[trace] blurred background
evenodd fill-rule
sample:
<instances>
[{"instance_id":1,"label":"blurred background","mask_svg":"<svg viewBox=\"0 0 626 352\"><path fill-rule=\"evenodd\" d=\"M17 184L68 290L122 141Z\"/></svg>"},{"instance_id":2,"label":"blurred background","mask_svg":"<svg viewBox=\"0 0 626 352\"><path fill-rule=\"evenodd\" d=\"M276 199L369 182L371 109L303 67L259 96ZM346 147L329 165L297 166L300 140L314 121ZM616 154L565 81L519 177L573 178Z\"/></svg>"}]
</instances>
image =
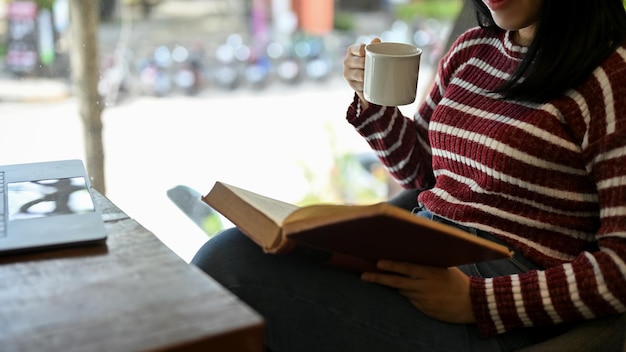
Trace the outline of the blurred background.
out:
<instances>
[{"instance_id":1,"label":"blurred background","mask_svg":"<svg viewBox=\"0 0 626 352\"><path fill-rule=\"evenodd\" d=\"M298 205L320 202L369 203L386 199L399 189L376 160L367 145L345 120L345 113L354 95L342 76L342 61L348 46L356 42L369 42L372 38L416 44L423 49L416 103L400 108L407 115L412 115L432 82L435 67L444 50L463 0L40 0L0 0L0 164L5 164L76 158L102 165L98 183L108 198L154 233L177 254L187 261L217 228L197 226L168 196L168 191L182 185L203 195L219 180ZM84 132L91 126L83 111L85 87L78 84L85 74L96 77L95 93L89 96L91 106L96 106L102 149L97 158L85 150L93 134ZM71 1L85 1L97 7L97 19L89 29L72 25L77 14ZM80 50L96 50L97 69L77 71ZM96 42L78 43L76 31L95 30ZM230 225L222 218L216 221L223 226Z\"/></svg>"}]
</instances>

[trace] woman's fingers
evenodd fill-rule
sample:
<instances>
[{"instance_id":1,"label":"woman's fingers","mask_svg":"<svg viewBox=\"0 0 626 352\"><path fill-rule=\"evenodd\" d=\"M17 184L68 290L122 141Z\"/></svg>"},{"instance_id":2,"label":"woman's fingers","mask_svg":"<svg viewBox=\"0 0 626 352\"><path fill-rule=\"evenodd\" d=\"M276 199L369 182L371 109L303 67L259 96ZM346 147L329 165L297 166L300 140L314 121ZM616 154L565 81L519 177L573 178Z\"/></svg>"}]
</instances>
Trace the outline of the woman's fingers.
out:
<instances>
[{"instance_id":1,"label":"woman's fingers","mask_svg":"<svg viewBox=\"0 0 626 352\"><path fill-rule=\"evenodd\" d=\"M356 91L359 92L363 90L364 69L365 61L365 56L360 54L364 51L364 44L353 44L348 48L346 56L344 60L344 77L352 88Z\"/></svg>"},{"instance_id":2,"label":"woman's fingers","mask_svg":"<svg viewBox=\"0 0 626 352\"><path fill-rule=\"evenodd\" d=\"M343 63L343 74L344 78L352 89L354 90L361 99L363 109L367 108L368 104L364 98L363 94L364 80L365 56L365 48L366 44L360 43L355 43L348 47ZM370 43L376 43L382 41L378 38L374 38Z\"/></svg>"}]
</instances>

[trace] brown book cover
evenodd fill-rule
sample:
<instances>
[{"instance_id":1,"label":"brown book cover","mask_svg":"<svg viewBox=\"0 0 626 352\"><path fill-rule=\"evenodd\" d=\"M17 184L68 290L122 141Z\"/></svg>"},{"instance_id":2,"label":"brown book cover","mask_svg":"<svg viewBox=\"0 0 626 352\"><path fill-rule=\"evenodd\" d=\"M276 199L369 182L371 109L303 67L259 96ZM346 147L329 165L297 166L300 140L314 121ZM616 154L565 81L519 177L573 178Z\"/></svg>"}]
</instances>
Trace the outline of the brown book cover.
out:
<instances>
[{"instance_id":1,"label":"brown book cover","mask_svg":"<svg viewBox=\"0 0 626 352\"><path fill-rule=\"evenodd\" d=\"M214 186L202 200L228 219L267 253L278 254L294 251L320 260L330 265L356 271L375 270L374 262L384 259L441 267L448 267L477 262L509 258L512 254L506 247L465 232L457 228L419 217L406 210L387 203L361 205L320 204L300 207L217 181Z\"/></svg>"}]
</instances>

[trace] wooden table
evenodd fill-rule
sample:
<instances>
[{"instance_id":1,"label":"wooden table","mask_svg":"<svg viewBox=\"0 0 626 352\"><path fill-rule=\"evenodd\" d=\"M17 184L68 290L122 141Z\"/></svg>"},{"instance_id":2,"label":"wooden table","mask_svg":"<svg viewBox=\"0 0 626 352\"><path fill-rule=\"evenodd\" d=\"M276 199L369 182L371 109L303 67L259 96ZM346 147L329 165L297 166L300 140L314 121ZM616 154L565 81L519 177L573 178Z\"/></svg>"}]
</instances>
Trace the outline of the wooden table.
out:
<instances>
[{"instance_id":1,"label":"wooden table","mask_svg":"<svg viewBox=\"0 0 626 352\"><path fill-rule=\"evenodd\" d=\"M109 234L106 245L86 246L67 249L0 257L0 350L4 352L21 351L227 351L262 351L263 321L261 317L197 268L188 264L171 251L150 232L98 193L95 199L103 214Z\"/></svg>"}]
</instances>

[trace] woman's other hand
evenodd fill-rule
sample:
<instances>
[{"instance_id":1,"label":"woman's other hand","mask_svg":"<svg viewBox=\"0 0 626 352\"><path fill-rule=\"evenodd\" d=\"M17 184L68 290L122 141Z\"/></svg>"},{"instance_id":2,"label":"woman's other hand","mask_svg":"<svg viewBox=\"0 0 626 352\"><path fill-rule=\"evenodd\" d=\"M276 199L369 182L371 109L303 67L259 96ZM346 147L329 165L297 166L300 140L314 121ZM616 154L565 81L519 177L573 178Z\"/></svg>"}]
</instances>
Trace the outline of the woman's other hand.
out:
<instances>
[{"instance_id":1,"label":"woman's other hand","mask_svg":"<svg viewBox=\"0 0 626 352\"><path fill-rule=\"evenodd\" d=\"M417 308L425 314L436 319L452 323L475 323L470 294L470 282L469 277L455 267L449 268L438 268L401 262L387 261L379 261L377 265L383 272L362 274L362 280L398 289L399 293L404 296Z\"/></svg>"},{"instance_id":2,"label":"woman's other hand","mask_svg":"<svg viewBox=\"0 0 626 352\"><path fill-rule=\"evenodd\" d=\"M363 93L365 59L365 44L361 43L355 43L348 47L346 55L343 62L343 67L344 69L343 74L344 78L359 97L364 109L368 107L369 103L365 99ZM371 43L376 43L382 41L378 38L374 38Z\"/></svg>"}]
</instances>

